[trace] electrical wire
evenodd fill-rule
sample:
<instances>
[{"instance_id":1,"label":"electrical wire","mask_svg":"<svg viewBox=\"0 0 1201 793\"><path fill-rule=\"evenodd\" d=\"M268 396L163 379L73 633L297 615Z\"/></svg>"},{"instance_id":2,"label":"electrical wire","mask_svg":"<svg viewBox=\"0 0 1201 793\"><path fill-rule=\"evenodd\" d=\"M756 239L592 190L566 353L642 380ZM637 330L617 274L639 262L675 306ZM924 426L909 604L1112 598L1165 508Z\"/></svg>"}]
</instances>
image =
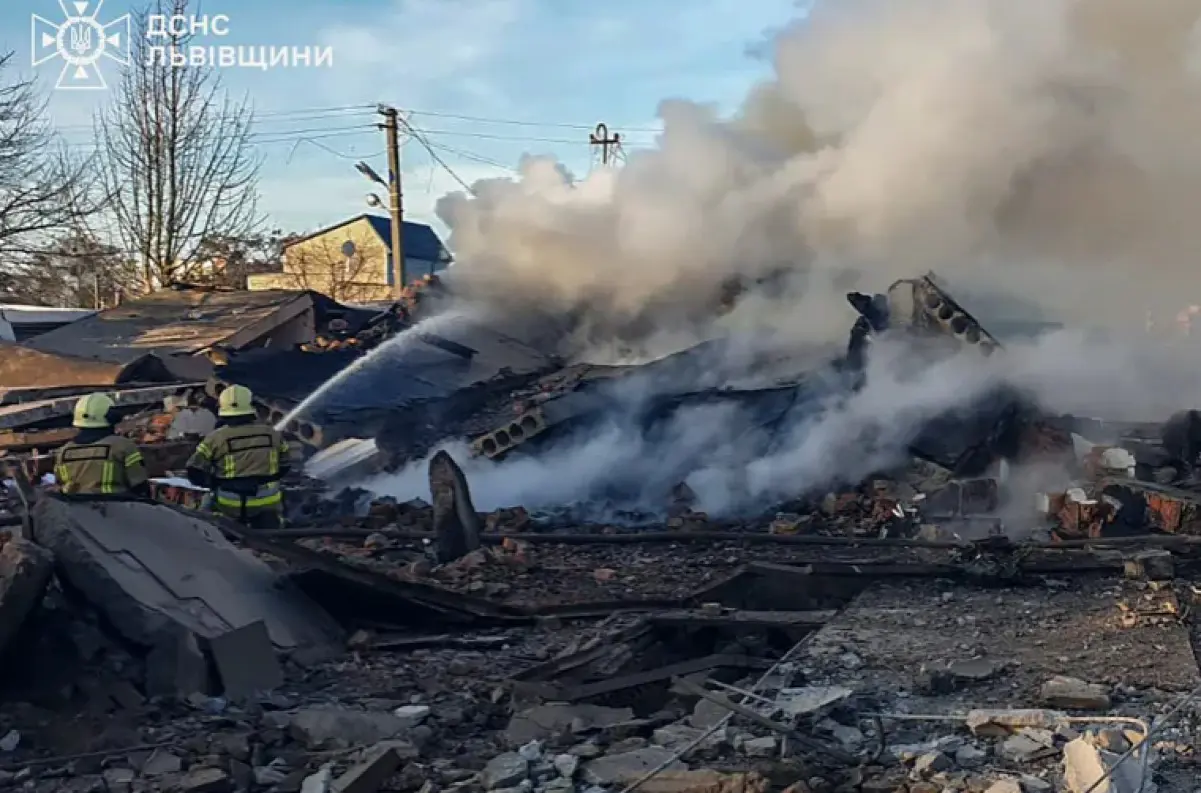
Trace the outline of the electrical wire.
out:
<instances>
[{"instance_id":1,"label":"electrical wire","mask_svg":"<svg viewBox=\"0 0 1201 793\"><path fill-rule=\"evenodd\" d=\"M368 104L349 105L258 111L250 110L255 122L266 121L270 123L308 119L336 118L376 113L377 106ZM556 129L594 130L598 125L558 121L539 121L463 114L408 108L401 108L402 112L415 116L465 121L481 124ZM606 124L611 129L627 134L657 134L662 132L661 128ZM93 126L85 124L60 125L59 130L90 130Z\"/></svg>"},{"instance_id":2,"label":"electrical wire","mask_svg":"<svg viewBox=\"0 0 1201 793\"><path fill-rule=\"evenodd\" d=\"M374 115L375 110L374 106L366 105L347 105L349 106L269 111L259 111L249 110L250 114L256 123L266 120L270 123L344 118L361 115ZM57 131L90 131L94 129L93 124L77 124L55 125Z\"/></svg>"},{"instance_id":3,"label":"electrical wire","mask_svg":"<svg viewBox=\"0 0 1201 793\"><path fill-rule=\"evenodd\" d=\"M406 131L425 148L432 160L440 166L465 190L470 193L474 194L473 189L441 158L421 132L414 129L407 120L399 117L399 122Z\"/></svg>"},{"instance_id":4,"label":"electrical wire","mask_svg":"<svg viewBox=\"0 0 1201 793\"><path fill-rule=\"evenodd\" d=\"M424 116L502 125L589 130L595 130L597 124L584 124L560 122L543 122L457 114L413 109L407 109L403 111L415 116ZM643 133L660 133L663 129L655 128L641 128L629 126L606 124L610 128L624 132Z\"/></svg>"},{"instance_id":5,"label":"electrical wire","mask_svg":"<svg viewBox=\"0 0 1201 793\"><path fill-rule=\"evenodd\" d=\"M476 131L433 129L422 128L405 120L405 130L427 151L434 162L466 189L467 185L442 158L439 151L515 173L514 168L481 155L451 146L430 138L455 137L523 143L542 143L573 146L588 145L584 140L564 138L496 134ZM289 145L291 149L286 160L290 162L300 145L307 143L341 159L352 160L362 158L319 143L320 140L374 134L380 128L380 124L363 122L344 126L305 126L289 129L251 129L247 134L247 140L257 146ZM376 112L370 105L345 105L341 106L272 111L261 115L283 123L294 123L298 121L348 119L353 115ZM555 122L543 123L435 112L410 110L405 113L490 123L501 123L528 126L552 126L575 129L592 129L590 126ZM93 155L102 148L97 141L63 141L66 145L85 154ZM624 150L645 148L637 145L631 146L623 141L621 155L625 154ZM87 128L76 124L75 129ZM73 129L68 125L60 130Z\"/></svg>"},{"instance_id":6,"label":"electrical wire","mask_svg":"<svg viewBox=\"0 0 1201 793\"><path fill-rule=\"evenodd\" d=\"M443 144L430 142L429 144L438 150L460 157L464 159L482 164L489 165L497 168L515 173L518 171L514 168L479 154Z\"/></svg>"}]
</instances>

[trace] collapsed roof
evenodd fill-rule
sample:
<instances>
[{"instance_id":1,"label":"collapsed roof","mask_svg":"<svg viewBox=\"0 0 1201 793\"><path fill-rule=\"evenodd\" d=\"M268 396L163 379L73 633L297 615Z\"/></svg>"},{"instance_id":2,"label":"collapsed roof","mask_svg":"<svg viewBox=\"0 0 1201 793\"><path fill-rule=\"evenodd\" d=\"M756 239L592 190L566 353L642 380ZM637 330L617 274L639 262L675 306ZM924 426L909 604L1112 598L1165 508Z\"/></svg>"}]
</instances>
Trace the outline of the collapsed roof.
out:
<instances>
[{"instance_id":1,"label":"collapsed roof","mask_svg":"<svg viewBox=\"0 0 1201 793\"><path fill-rule=\"evenodd\" d=\"M217 347L235 351L264 346L291 346L312 339L315 326L322 324L328 316L348 316L357 313L318 293L307 291L227 291L187 286L181 286L149 294L94 314L28 340L24 344L0 346L0 369L5 387L48 388L78 385L110 385L135 381L164 382L204 379L211 373L211 363L200 354Z\"/></svg>"}]
</instances>

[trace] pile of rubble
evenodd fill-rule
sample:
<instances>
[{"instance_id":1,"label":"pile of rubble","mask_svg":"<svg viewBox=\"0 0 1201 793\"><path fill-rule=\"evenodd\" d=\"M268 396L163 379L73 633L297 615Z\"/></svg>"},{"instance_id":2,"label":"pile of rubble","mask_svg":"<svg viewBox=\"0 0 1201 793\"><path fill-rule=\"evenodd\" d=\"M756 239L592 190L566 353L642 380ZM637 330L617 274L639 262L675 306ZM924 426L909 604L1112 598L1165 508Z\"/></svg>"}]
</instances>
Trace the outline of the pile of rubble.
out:
<instances>
[{"instance_id":1,"label":"pile of rubble","mask_svg":"<svg viewBox=\"0 0 1201 793\"><path fill-rule=\"evenodd\" d=\"M1195 415L1183 414L1163 428L1120 426L1042 415L1013 395L1000 395L973 420L938 421L911 442L913 464L725 521L706 515L689 486L672 481L642 513L616 501L600 521L521 507L478 513L464 471L445 453L430 460L430 499L402 503L344 485L417 458L448 437L472 440L477 454L497 460L533 453L613 409L611 385L646 367L567 366L521 342L484 334L434 339L421 354L470 359L472 375L378 410L327 406L311 432L290 428L317 478L288 481L289 528L257 533L195 510L196 492L173 477L202 433L217 386L252 361L299 355L334 369L408 325L422 301L302 337L307 349L278 353L225 342L218 366L201 380L121 389L122 431L141 441L162 503L70 503L37 484L78 390L0 406L12 478L0 510L0 681L0 787L51 793L110 791L418 793L855 793L1135 793L1195 790L1201 736L1196 509L1201 493L1190 478L1201 444ZM930 278L899 282L886 296L851 296L861 315L836 387L856 387L855 357L888 329L953 338L993 355L1001 345ZM753 406L769 422L804 402L805 388L780 376L764 387L723 394L673 393L646 408L646 427L683 404L717 397ZM1010 466L1053 459L1073 485L1040 495L1022 518L1002 510L1011 494ZM691 384L687 371L704 368L704 350L652 364L656 376ZM267 413L286 411L308 392L298 386L286 400L255 384Z\"/></svg>"}]
</instances>

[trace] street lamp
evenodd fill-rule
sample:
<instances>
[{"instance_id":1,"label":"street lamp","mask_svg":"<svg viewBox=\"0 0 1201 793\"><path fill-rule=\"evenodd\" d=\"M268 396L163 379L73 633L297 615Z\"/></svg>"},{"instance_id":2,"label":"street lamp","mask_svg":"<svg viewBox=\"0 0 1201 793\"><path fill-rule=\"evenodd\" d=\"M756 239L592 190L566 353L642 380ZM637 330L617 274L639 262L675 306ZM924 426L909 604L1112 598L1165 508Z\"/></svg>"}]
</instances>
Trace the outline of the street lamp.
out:
<instances>
[{"instance_id":1,"label":"street lamp","mask_svg":"<svg viewBox=\"0 0 1201 793\"><path fill-rule=\"evenodd\" d=\"M355 164L355 168L366 178L383 186L388 187L387 182L383 179L364 161L360 161Z\"/></svg>"}]
</instances>

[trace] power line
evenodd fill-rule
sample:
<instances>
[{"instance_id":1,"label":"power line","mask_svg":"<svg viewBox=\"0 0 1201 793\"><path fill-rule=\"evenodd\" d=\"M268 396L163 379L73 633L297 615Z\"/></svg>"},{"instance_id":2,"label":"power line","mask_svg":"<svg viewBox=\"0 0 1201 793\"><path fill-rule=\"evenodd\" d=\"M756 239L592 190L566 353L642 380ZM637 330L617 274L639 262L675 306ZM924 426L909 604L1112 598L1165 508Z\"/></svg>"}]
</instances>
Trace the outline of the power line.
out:
<instances>
[{"instance_id":1,"label":"power line","mask_svg":"<svg viewBox=\"0 0 1201 793\"><path fill-rule=\"evenodd\" d=\"M376 126L372 124L362 124L353 126L329 128L317 128L300 130L248 132L246 136L251 142L260 145L268 145L282 143L294 143L298 141L309 141L354 135L358 135L376 132ZM99 143L95 141L83 142L62 141L70 148L96 150L101 148Z\"/></svg>"},{"instance_id":2,"label":"power line","mask_svg":"<svg viewBox=\"0 0 1201 793\"><path fill-rule=\"evenodd\" d=\"M516 173L516 169L512 167L475 153L438 143L431 143L429 145L437 149L462 158L468 160Z\"/></svg>"},{"instance_id":3,"label":"power line","mask_svg":"<svg viewBox=\"0 0 1201 793\"><path fill-rule=\"evenodd\" d=\"M342 106L336 107L270 111L250 111L251 119L256 123L265 120L269 123L309 120L317 120L364 115L368 115L373 112L371 106ZM55 129L59 131L90 131L94 129L94 124L75 124L55 125Z\"/></svg>"},{"instance_id":4,"label":"power line","mask_svg":"<svg viewBox=\"0 0 1201 793\"><path fill-rule=\"evenodd\" d=\"M376 151L367 155L343 153L317 141L310 137L297 139L287 157L286 163L290 163L295 153L301 144L307 143L339 158L352 161L362 160L360 159L377 157L386 152Z\"/></svg>"},{"instance_id":5,"label":"power line","mask_svg":"<svg viewBox=\"0 0 1201 793\"><path fill-rule=\"evenodd\" d=\"M432 159L439 165L469 193L474 192L470 186L448 165L442 159L422 134L418 131L405 119L401 118L399 122L418 142L422 144Z\"/></svg>"},{"instance_id":6,"label":"power line","mask_svg":"<svg viewBox=\"0 0 1201 793\"><path fill-rule=\"evenodd\" d=\"M353 105L317 108L286 110L264 111L253 113L257 117L273 117L288 116L300 114L315 114L342 113L350 111L367 112L374 112L375 105L363 104L365 105Z\"/></svg>"},{"instance_id":7,"label":"power line","mask_svg":"<svg viewBox=\"0 0 1201 793\"><path fill-rule=\"evenodd\" d=\"M595 128L595 124L583 124L560 122L542 122L456 114L412 109L406 109L405 112L415 116L425 116L486 123L521 126L592 130ZM620 128L628 132L643 133L660 133L663 129L655 128L643 128L624 126Z\"/></svg>"},{"instance_id":8,"label":"power line","mask_svg":"<svg viewBox=\"0 0 1201 793\"><path fill-rule=\"evenodd\" d=\"M475 138L493 140L502 140L522 142L538 142L562 144L577 146L584 145L580 140L529 136L510 136L476 132L471 132L452 130L436 130L419 128L424 135L432 135ZM636 146L633 148L647 148L649 144L642 146Z\"/></svg>"},{"instance_id":9,"label":"power line","mask_svg":"<svg viewBox=\"0 0 1201 793\"><path fill-rule=\"evenodd\" d=\"M596 124L588 124L558 121L537 121L496 117L471 115L416 109L403 109L410 115L468 121L476 123L537 128L541 127L548 128L593 130ZM251 111L255 121L298 120L302 117L323 118L334 118L341 116L374 113L374 105L344 105L298 109L263 111ZM619 125L613 126L629 133L659 134L662 129ZM90 124L60 125L59 130L84 129L91 129Z\"/></svg>"}]
</instances>

